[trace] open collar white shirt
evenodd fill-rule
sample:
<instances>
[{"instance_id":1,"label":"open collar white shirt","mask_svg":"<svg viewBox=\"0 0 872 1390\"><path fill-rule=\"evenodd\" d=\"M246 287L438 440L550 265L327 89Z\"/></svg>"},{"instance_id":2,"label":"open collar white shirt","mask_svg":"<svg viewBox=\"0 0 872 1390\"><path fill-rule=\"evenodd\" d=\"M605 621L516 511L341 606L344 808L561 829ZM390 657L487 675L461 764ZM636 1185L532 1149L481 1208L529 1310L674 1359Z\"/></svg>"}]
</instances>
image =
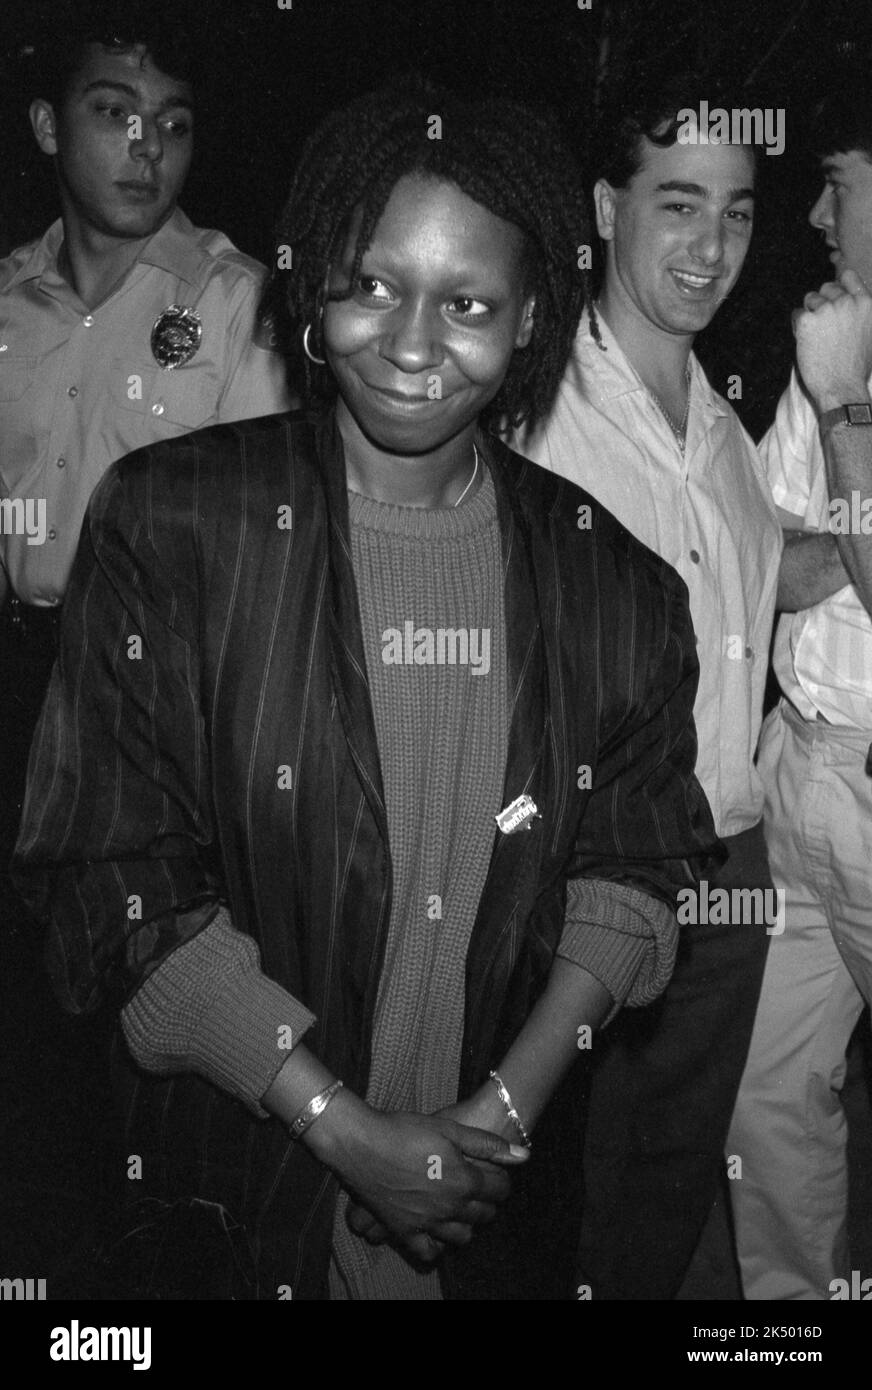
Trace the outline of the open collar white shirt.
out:
<instances>
[{"instance_id":1,"label":"open collar white shirt","mask_svg":"<svg viewBox=\"0 0 872 1390\"><path fill-rule=\"evenodd\" d=\"M781 688L798 712L811 721L820 713L832 724L872 731L872 621L851 583L811 608L780 616L772 660ZM802 519L805 531L826 532L832 519L825 463L816 413L795 372L778 405L775 421L759 445L777 507ZM861 532L869 528L864 515L846 518L847 524L859 524Z\"/></svg>"},{"instance_id":2,"label":"open collar white shirt","mask_svg":"<svg viewBox=\"0 0 872 1390\"><path fill-rule=\"evenodd\" d=\"M690 358L690 402L684 455L665 418L599 315L603 352L593 339L585 313L553 410L543 425L513 441L518 451L585 488L643 542L673 565L685 581L698 643L700 678L694 711L699 747L696 772L711 805L718 833L726 836L747 829L761 819L763 790L753 762L760 727L781 550L781 532L760 457L734 411L712 388L693 353Z\"/></svg>"}]
</instances>

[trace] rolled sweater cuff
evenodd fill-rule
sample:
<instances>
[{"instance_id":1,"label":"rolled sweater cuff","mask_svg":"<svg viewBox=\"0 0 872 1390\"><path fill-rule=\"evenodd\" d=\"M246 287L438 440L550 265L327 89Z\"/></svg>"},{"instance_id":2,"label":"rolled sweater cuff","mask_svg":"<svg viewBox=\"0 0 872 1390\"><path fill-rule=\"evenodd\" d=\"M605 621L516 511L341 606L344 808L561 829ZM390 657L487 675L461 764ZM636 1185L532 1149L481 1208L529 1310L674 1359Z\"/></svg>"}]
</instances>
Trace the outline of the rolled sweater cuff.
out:
<instances>
[{"instance_id":1,"label":"rolled sweater cuff","mask_svg":"<svg viewBox=\"0 0 872 1390\"><path fill-rule=\"evenodd\" d=\"M632 886L604 880L571 880L568 885L567 904L563 932L556 954L572 961L598 979L612 996L613 1005L602 1026L610 1022L624 1004L634 1007L651 1003L666 988L674 968L679 930L675 914L667 904Z\"/></svg>"},{"instance_id":2,"label":"rolled sweater cuff","mask_svg":"<svg viewBox=\"0 0 872 1390\"><path fill-rule=\"evenodd\" d=\"M281 986L261 973L259 949L253 939L233 928L228 911L222 908L207 928L173 952L145 982L121 1012L121 1025L132 1056L144 1070L169 1073L192 1070L235 1097L262 1119L269 1114L259 1103L292 1050L315 1020L315 1016Z\"/></svg>"}]
</instances>

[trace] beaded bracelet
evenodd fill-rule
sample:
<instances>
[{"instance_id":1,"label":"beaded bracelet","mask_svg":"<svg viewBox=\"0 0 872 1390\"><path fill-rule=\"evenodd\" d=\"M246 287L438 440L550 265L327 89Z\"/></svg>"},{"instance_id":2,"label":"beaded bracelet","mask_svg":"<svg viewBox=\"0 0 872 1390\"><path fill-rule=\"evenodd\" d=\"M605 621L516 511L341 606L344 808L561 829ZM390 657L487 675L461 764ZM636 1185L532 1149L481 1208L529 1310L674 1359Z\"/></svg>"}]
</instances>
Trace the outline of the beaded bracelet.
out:
<instances>
[{"instance_id":1,"label":"beaded bracelet","mask_svg":"<svg viewBox=\"0 0 872 1390\"><path fill-rule=\"evenodd\" d=\"M504 1105L509 1116L516 1128L524 1144L529 1150L532 1146L530 1139L517 1111L514 1107L509 1093L502 1080L496 1071L491 1071L488 1076L496 1085L500 1098Z\"/></svg>"},{"instance_id":2,"label":"beaded bracelet","mask_svg":"<svg viewBox=\"0 0 872 1390\"><path fill-rule=\"evenodd\" d=\"M340 1079L336 1081L315 1096L304 1108L290 1126L290 1137L295 1140L299 1139L311 1125L324 1111L344 1083Z\"/></svg>"}]
</instances>

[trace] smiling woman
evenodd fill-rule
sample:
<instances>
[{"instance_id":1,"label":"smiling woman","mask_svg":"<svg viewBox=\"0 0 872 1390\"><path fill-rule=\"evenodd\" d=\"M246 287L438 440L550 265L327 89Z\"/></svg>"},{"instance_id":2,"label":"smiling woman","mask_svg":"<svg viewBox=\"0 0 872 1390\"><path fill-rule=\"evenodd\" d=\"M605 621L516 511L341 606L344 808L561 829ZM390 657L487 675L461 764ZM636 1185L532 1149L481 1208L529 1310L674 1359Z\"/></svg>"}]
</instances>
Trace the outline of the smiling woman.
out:
<instances>
[{"instance_id":1,"label":"smiling woman","mask_svg":"<svg viewBox=\"0 0 872 1390\"><path fill-rule=\"evenodd\" d=\"M501 387L514 353L528 347L533 329L535 297L526 287L523 271L524 233L471 200L456 185L432 178L405 176L394 186L353 284L349 283L354 264L359 216L355 220L339 264L331 269L323 329L324 351L338 390L337 418L345 443L350 486L379 498L429 506L454 504L474 462L473 435L479 418Z\"/></svg>"},{"instance_id":2,"label":"smiling woman","mask_svg":"<svg viewBox=\"0 0 872 1390\"><path fill-rule=\"evenodd\" d=\"M275 273L269 300L277 332L305 376L310 409L206 430L121 460L95 495L67 605L58 674L45 708L19 852L22 890L51 926L54 985L68 1009L85 1010L120 986L130 1100L125 1145L143 1156L141 1195L218 1203L250 1245L252 1277L228 1254L227 1287L235 1296L417 1299L507 1293L573 1297L572 1243L578 1221L577 1094L556 1112L553 1162L543 1139L529 1189L535 1227L521 1232L511 1204L490 1248L480 1231L503 1207L541 1115L593 1026L664 988L676 949L675 895L707 861L715 836L694 772L695 644L681 581L583 492L512 453L496 432L547 410L564 370L586 289L578 251L590 241L576 175L551 122L512 104L463 102L449 92L409 82L335 113L309 141L282 218L278 241L293 248L293 270ZM117 660L136 636L138 660Z\"/></svg>"},{"instance_id":3,"label":"smiling woman","mask_svg":"<svg viewBox=\"0 0 872 1390\"><path fill-rule=\"evenodd\" d=\"M556 125L542 114L507 102L467 104L450 92L412 80L393 88L390 101L366 97L332 116L310 140L277 230L277 241L294 247L293 270L276 272L268 295L287 331L289 352L300 361L312 395L334 397L337 383L331 370L313 372L301 353L303 330L313 320L319 342L324 305L361 295L360 279L376 276L371 264L363 267L364 254L377 255L372 234L392 197L391 221L410 235L409 212L416 202L427 220L422 200L435 195L424 183L439 184L452 203L405 253L440 253L443 281L450 256L462 248L478 254L474 266L453 265L454 280L437 285L435 267L429 290L442 289L446 311L456 325L492 333L495 318L504 336L507 319L524 306L521 348L530 343L530 353L508 352L501 382L496 380L485 422L507 414L516 419L546 410L559 381L587 289L581 247L590 243L589 224L577 175ZM489 293L479 300L472 282L464 283L462 270L484 277L481 288L499 291L503 299L491 306ZM388 285L370 286L370 308L394 306L394 297ZM433 112L441 118L437 139L431 118ZM489 278L503 274L503 281L491 287Z\"/></svg>"}]
</instances>

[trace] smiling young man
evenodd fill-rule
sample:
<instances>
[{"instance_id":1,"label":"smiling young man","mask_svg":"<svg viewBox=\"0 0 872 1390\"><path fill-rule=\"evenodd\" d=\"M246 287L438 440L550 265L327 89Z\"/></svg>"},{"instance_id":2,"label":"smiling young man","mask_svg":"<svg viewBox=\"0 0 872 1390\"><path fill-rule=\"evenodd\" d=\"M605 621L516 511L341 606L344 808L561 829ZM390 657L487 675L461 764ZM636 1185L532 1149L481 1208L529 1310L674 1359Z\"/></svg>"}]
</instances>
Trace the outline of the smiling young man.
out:
<instances>
[{"instance_id":1,"label":"smiling young man","mask_svg":"<svg viewBox=\"0 0 872 1390\"><path fill-rule=\"evenodd\" d=\"M124 6L92 31L79 19L77 33L53 32L34 83L30 119L37 146L55 165L61 216L43 236L0 261L0 497L40 522L39 528L8 524L0 528L0 657L4 665L3 737L0 857L6 859L20 804L27 750L54 654L58 618L88 498L109 464L133 449L204 425L283 410L290 404L282 358L251 340L263 267L235 249L222 233L195 228L178 206L193 152L192 54L185 36L163 23L133 19Z\"/></svg>"},{"instance_id":2,"label":"smiling young man","mask_svg":"<svg viewBox=\"0 0 872 1390\"><path fill-rule=\"evenodd\" d=\"M766 792L765 820L773 877L786 896L786 932L772 942L757 1019L730 1136L730 1147L743 1161L743 1177L731 1189L745 1296L750 1299L827 1300L852 1273L847 1238L847 1126L840 1096L846 1073L845 1053L860 1012L872 999L872 539L867 518L872 505L872 108L864 74L821 106L815 126L825 184L808 217L829 248L835 279L807 297L796 319L797 366L761 448L786 535L777 600L782 610L773 658L783 697L763 728L759 765Z\"/></svg>"},{"instance_id":3,"label":"smiling young man","mask_svg":"<svg viewBox=\"0 0 872 1390\"><path fill-rule=\"evenodd\" d=\"M708 325L739 276L751 239L756 159L748 146L679 140L679 111L697 108L706 88L696 79L680 78L642 97L637 106L608 110L592 140L597 224L606 257L601 289L592 314L584 315L554 409L539 429L516 444L520 451L584 486L646 544L672 564L688 586L701 676L694 711L698 740L697 770L729 857L718 873L709 876L709 888L771 888L762 831L762 788L752 763L760 724L780 546L780 531L756 451L729 405L712 389L692 351L695 334ZM677 1293L716 1194L729 1119L749 1040L767 945L765 921L707 920L688 912L674 978L661 1001L639 1015L623 1014L598 1043L585 1149L585 1199L578 1278L599 1299L669 1299Z\"/></svg>"}]
</instances>

